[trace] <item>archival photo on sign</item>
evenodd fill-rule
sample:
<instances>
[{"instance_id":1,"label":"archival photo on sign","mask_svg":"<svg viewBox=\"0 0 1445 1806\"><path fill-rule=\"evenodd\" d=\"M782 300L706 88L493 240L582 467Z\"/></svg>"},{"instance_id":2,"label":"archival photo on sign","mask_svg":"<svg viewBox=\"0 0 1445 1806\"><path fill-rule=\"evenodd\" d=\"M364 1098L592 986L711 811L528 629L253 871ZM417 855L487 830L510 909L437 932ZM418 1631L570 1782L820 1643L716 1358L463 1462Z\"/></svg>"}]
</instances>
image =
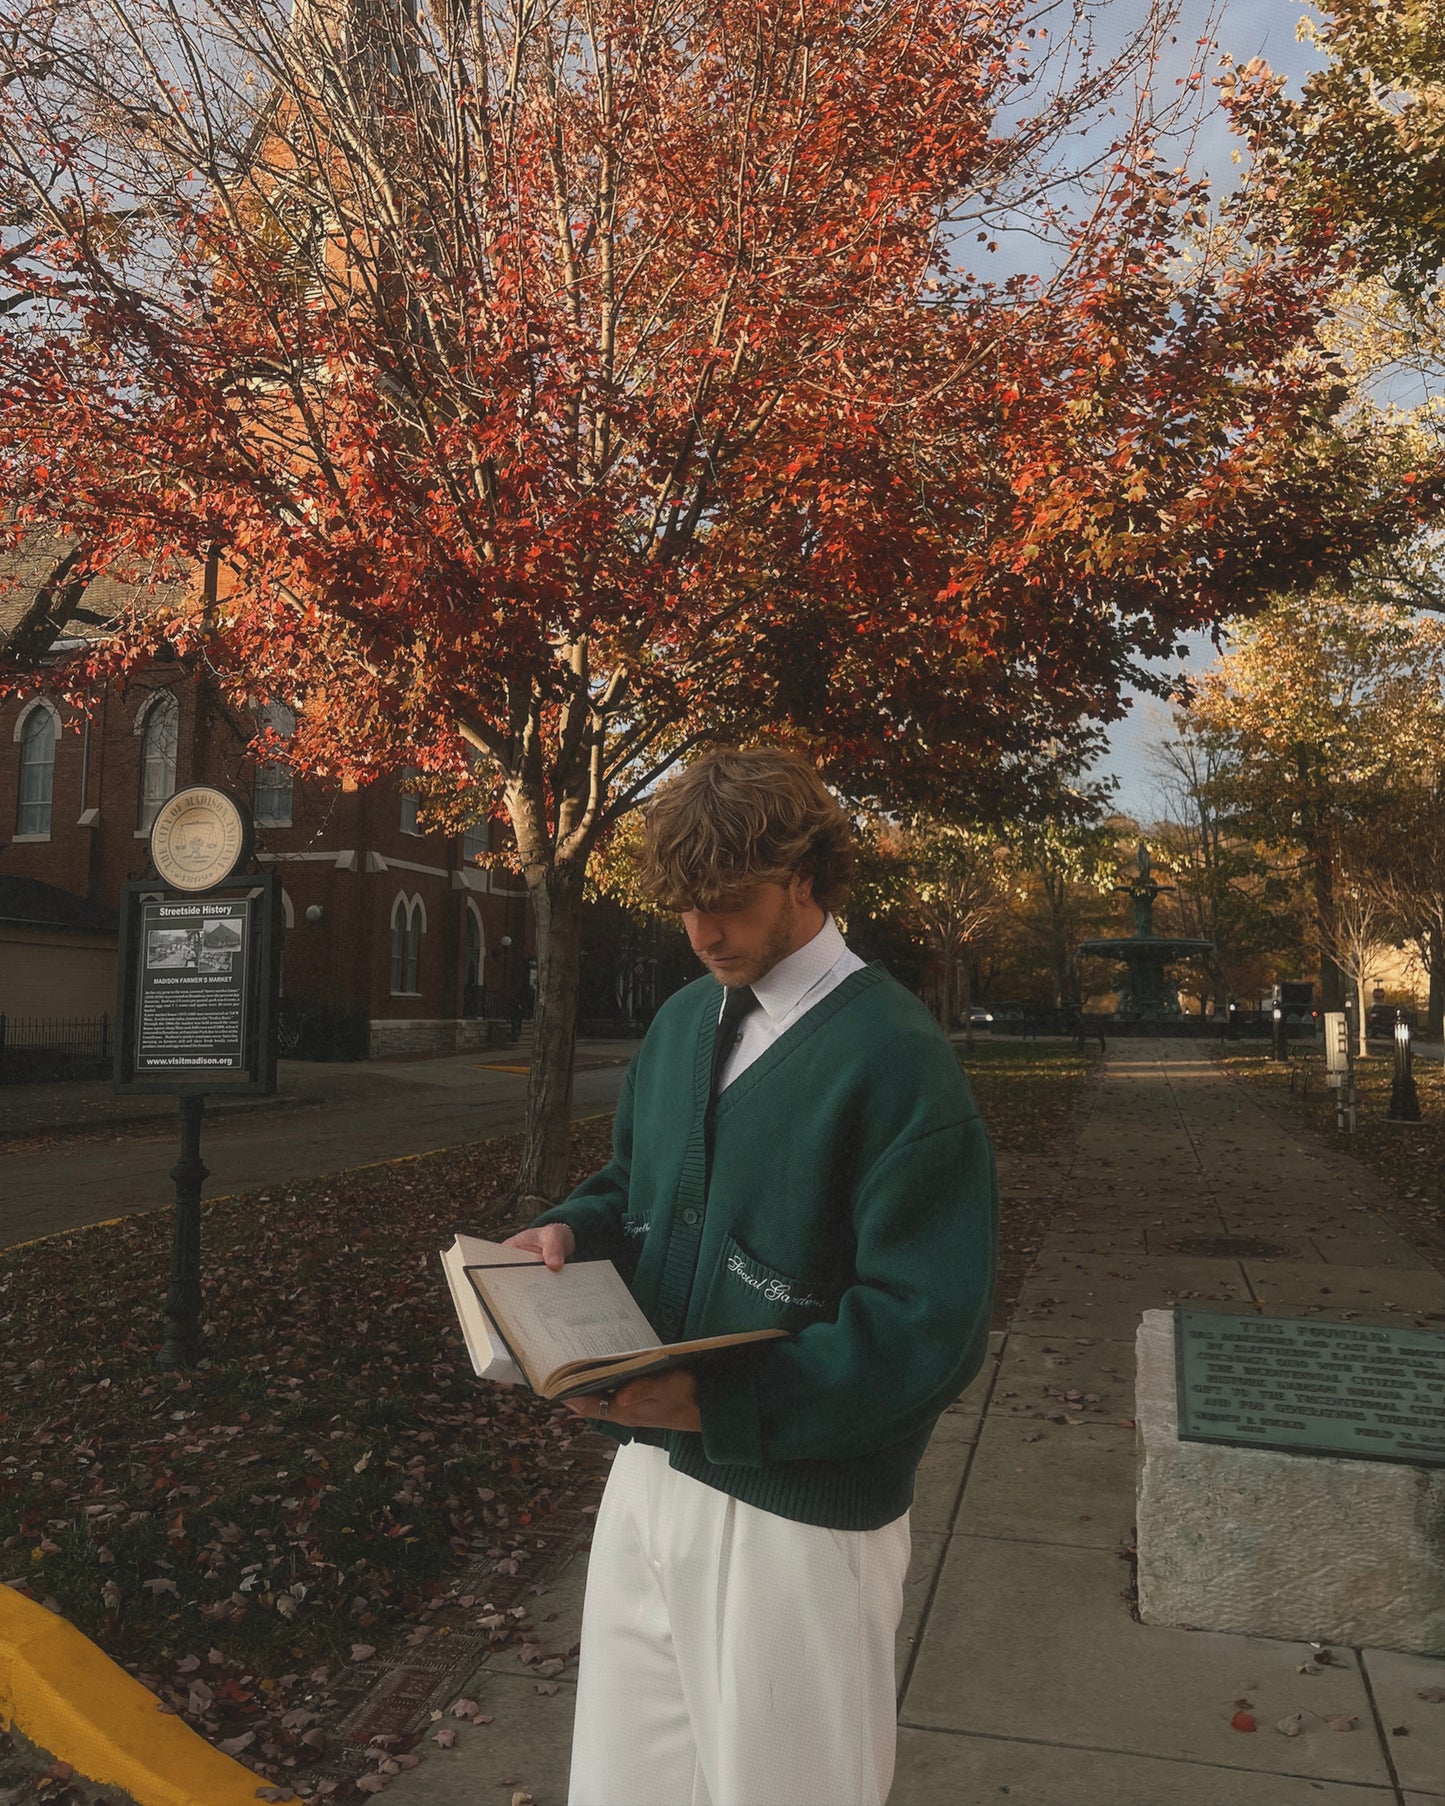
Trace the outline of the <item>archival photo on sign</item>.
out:
<instances>
[{"instance_id":1,"label":"archival photo on sign","mask_svg":"<svg viewBox=\"0 0 1445 1806\"><path fill-rule=\"evenodd\" d=\"M250 901L243 899L187 902L152 900L143 905L141 962L137 1016L136 1070L156 1073L203 1072L239 1072L245 1069L247 1016L246 952L250 927Z\"/></svg>"}]
</instances>

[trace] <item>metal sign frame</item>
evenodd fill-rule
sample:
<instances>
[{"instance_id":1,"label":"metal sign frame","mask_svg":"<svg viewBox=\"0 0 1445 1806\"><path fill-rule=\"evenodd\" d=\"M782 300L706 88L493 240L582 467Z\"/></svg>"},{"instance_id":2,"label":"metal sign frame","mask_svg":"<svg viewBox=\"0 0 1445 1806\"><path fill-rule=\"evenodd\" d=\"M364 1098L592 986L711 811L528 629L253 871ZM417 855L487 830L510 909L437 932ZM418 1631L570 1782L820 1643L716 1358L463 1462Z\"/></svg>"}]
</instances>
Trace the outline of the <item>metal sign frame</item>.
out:
<instances>
[{"instance_id":1,"label":"metal sign frame","mask_svg":"<svg viewBox=\"0 0 1445 1806\"><path fill-rule=\"evenodd\" d=\"M180 891L157 880L130 880L122 887L112 1088L118 1094L193 1097L209 1095L271 1095L276 1085L276 1026L283 932L280 878L275 872L235 875L207 891ZM138 1069L137 1054L143 968L142 928L145 903L158 901L172 906L241 901L248 903L250 928L244 947L242 1068L238 1071L208 1066L178 1067L164 1074Z\"/></svg>"}]
</instances>

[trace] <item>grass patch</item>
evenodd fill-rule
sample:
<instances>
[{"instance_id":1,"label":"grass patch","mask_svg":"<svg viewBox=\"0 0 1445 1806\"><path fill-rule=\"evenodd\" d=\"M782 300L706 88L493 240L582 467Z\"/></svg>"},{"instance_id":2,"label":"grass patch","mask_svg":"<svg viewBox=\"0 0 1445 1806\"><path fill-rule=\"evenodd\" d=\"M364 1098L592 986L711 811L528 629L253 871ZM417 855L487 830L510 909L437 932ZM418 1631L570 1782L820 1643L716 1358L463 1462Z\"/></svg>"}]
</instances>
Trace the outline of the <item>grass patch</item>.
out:
<instances>
[{"instance_id":1,"label":"grass patch","mask_svg":"<svg viewBox=\"0 0 1445 1806\"><path fill-rule=\"evenodd\" d=\"M1392 1123L1387 1117L1393 1078L1393 1058L1372 1056L1356 1062L1357 1133L1339 1132L1335 1126L1335 1093L1324 1084L1322 1057L1295 1055L1289 1063L1273 1061L1264 1053L1217 1053L1224 1067L1247 1084L1280 1122L1317 1133L1328 1146L1361 1162L1386 1182L1390 1196L1374 1206L1423 1257L1445 1267L1445 1070L1438 1061L1414 1060L1413 1071L1423 1121L1413 1125Z\"/></svg>"},{"instance_id":2,"label":"grass patch","mask_svg":"<svg viewBox=\"0 0 1445 1806\"><path fill-rule=\"evenodd\" d=\"M1071 1043L1040 1041L995 1042L980 1040L972 1052L959 1048L960 1058L996 1150L1003 1153L1038 1153L1046 1150L1083 1094L1085 1084L1098 1065L1099 1056L1091 1050L1080 1055Z\"/></svg>"}]
</instances>

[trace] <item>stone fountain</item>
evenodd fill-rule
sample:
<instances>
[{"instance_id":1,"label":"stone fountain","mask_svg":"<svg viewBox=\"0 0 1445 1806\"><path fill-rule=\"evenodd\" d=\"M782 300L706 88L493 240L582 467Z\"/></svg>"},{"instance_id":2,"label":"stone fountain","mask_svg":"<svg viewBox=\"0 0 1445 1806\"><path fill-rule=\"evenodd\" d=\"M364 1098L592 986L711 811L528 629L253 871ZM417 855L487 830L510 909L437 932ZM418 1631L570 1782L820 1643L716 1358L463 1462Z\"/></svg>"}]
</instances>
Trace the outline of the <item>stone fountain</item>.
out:
<instances>
[{"instance_id":1,"label":"stone fountain","mask_svg":"<svg viewBox=\"0 0 1445 1806\"><path fill-rule=\"evenodd\" d=\"M1170 1022L1183 1018L1177 988L1166 969L1171 960L1210 955L1214 944L1207 940L1155 935L1153 924L1154 899L1165 889L1152 877L1148 849L1141 843L1137 853L1138 877L1128 885L1115 887L1132 899L1134 928L1131 938L1092 938L1081 943L1080 952L1122 962L1128 973L1119 990L1114 1015L1115 1021Z\"/></svg>"}]
</instances>

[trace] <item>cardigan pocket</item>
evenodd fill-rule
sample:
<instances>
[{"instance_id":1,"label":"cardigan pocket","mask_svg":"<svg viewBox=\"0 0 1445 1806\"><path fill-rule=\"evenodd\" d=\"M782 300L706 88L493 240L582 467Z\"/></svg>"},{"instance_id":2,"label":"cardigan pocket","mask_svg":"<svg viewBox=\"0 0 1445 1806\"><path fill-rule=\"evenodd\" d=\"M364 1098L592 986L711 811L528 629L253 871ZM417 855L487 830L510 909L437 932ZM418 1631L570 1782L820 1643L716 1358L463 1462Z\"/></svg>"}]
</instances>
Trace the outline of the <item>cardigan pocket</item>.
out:
<instances>
[{"instance_id":1,"label":"cardigan pocket","mask_svg":"<svg viewBox=\"0 0 1445 1806\"><path fill-rule=\"evenodd\" d=\"M704 1334L773 1327L795 1330L835 1316L838 1296L827 1288L786 1273L755 1258L730 1234L723 1241L721 1260L710 1291Z\"/></svg>"}]
</instances>

